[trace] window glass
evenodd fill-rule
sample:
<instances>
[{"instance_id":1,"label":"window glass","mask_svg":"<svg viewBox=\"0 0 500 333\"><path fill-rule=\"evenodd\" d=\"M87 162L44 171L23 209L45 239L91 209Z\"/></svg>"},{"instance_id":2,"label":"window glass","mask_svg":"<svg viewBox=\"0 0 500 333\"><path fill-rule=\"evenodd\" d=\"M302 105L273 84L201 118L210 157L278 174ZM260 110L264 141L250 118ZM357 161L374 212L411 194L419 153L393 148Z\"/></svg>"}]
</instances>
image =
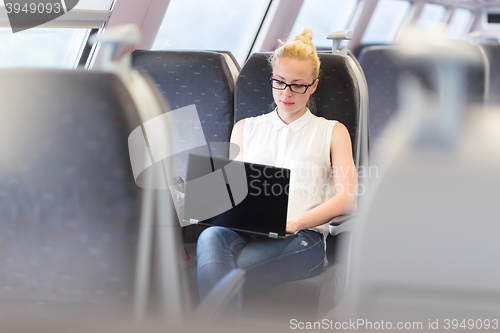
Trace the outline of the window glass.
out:
<instances>
[{"instance_id":1,"label":"window glass","mask_svg":"<svg viewBox=\"0 0 500 333\"><path fill-rule=\"evenodd\" d=\"M316 47L332 47L332 41L326 39L326 36L337 31L347 29L350 20L358 3L358 0L304 0L304 1L297 18L290 33L290 36L295 36L299 34L304 26L309 27L313 32L313 42Z\"/></svg>"},{"instance_id":2,"label":"window glass","mask_svg":"<svg viewBox=\"0 0 500 333\"><path fill-rule=\"evenodd\" d=\"M195 50L230 50L240 64L244 62L269 4L269 0L187 0L171 0L152 49L155 50L188 49Z\"/></svg>"},{"instance_id":3,"label":"window glass","mask_svg":"<svg viewBox=\"0 0 500 333\"><path fill-rule=\"evenodd\" d=\"M34 28L12 34L11 28L0 28L0 67L45 67L72 68L76 67L90 32L90 29L64 29Z\"/></svg>"},{"instance_id":4,"label":"window glass","mask_svg":"<svg viewBox=\"0 0 500 333\"><path fill-rule=\"evenodd\" d=\"M457 8L454 13L451 19L447 30L446 35L449 38L457 39L462 37L469 32L472 21L473 15L471 11L466 9L461 8Z\"/></svg>"},{"instance_id":5,"label":"window glass","mask_svg":"<svg viewBox=\"0 0 500 333\"><path fill-rule=\"evenodd\" d=\"M393 43L399 28L406 17L411 6L408 1L390 0L380 0L377 5L361 41L362 44L374 43L379 44L384 44Z\"/></svg>"},{"instance_id":6,"label":"window glass","mask_svg":"<svg viewBox=\"0 0 500 333\"><path fill-rule=\"evenodd\" d=\"M416 26L417 29L426 30L432 30L436 28L438 24L443 22L447 11L445 7L441 5L432 4L426 3L418 19Z\"/></svg>"}]
</instances>

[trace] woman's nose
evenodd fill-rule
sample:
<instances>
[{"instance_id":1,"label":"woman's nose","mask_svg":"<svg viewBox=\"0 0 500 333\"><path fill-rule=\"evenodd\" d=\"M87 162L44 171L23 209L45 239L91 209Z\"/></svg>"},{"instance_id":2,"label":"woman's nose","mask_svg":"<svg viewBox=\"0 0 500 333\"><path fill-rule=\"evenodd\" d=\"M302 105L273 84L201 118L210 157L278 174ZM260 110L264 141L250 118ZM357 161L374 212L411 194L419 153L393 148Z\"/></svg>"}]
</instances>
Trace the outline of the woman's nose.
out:
<instances>
[{"instance_id":1,"label":"woman's nose","mask_svg":"<svg viewBox=\"0 0 500 333\"><path fill-rule=\"evenodd\" d=\"M286 86L288 87L285 87L284 94L287 96L291 96L293 93L290 86Z\"/></svg>"}]
</instances>

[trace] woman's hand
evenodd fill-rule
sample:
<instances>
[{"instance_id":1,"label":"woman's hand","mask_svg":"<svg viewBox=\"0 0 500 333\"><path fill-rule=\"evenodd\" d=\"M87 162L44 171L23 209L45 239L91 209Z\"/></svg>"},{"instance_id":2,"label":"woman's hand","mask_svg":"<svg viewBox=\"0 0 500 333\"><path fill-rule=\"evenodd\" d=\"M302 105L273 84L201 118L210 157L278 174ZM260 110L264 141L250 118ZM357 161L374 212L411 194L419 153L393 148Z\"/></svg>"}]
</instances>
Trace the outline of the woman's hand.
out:
<instances>
[{"instance_id":1,"label":"woman's hand","mask_svg":"<svg viewBox=\"0 0 500 333\"><path fill-rule=\"evenodd\" d=\"M290 220L287 220L286 229L286 233L291 234L295 233L301 230L305 229L300 222L298 217L297 217Z\"/></svg>"}]
</instances>

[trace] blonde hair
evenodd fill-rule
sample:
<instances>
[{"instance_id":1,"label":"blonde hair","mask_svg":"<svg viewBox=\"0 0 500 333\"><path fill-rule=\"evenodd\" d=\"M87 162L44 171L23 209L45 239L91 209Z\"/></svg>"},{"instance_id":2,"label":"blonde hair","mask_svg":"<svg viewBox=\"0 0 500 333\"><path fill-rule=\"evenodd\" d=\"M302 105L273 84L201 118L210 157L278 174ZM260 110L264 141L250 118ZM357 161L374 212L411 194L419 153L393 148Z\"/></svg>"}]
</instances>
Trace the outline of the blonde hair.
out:
<instances>
[{"instance_id":1,"label":"blonde hair","mask_svg":"<svg viewBox=\"0 0 500 333\"><path fill-rule=\"evenodd\" d=\"M275 50L268 60L273 68L278 60L284 58L293 58L308 61L312 65L313 71L313 78L316 79L319 77L320 67L320 61L315 47L312 42L312 31L308 27L304 27L301 33L292 40L285 43L279 40L282 45Z\"/></svg>"}]
</instances>

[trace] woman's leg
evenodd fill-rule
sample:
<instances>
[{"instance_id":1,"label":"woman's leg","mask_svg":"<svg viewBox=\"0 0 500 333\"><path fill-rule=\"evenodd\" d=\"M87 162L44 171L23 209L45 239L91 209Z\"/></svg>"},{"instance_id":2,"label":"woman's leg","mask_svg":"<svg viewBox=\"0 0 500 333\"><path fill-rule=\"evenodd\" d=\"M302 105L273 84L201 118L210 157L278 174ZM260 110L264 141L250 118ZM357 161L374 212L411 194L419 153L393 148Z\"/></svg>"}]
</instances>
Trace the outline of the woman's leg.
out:
<instances>
[{"instance_id":1,"label":"woman's leg","mask_svg":"<svg viewBox=\"0 0 500 333\"><path fill-rule=\"evenodd\" d=\"M206 229L200 234L197 245L197 264L198 286L200 297L202 300L217 282L221 280L225 275L233 269L237 268L236 259L243 246L249 242L249 237L240 233L221 227L214 226Z\"/></svg>"},{"instance_id":2,"label":"woman's leg","mask_svg":"<svg viewBox=\"0 0 500 333\"><path fill-rule=\"evenodd\" d=\"M246 270L244 289L244 293L260 291L271 288L280 283L312 277L320 273L322 268L325 255L323 239L322 235L316 232L308 230L303 230L298 233L296 237L285 239L273 239L262 237L253 240L242 248L236 260L236 267Z\"/></svg>"},{"instance_id":3,"label":"woman's leg","mask_svg":"<svg viewBox=\"0 0 500 333\"><path fill-rule=\"evenodd\" d=\"M320 273L322 268L325 255L322 235L313 231L305 230L298 233L296 237L285 239L274 239L263 237L252 237L221 227L210 227L202 232L199 237L197 249L198 286L201 300L203 299L216 283L230 271L234 268L244 269L246 273L243 292L255 292L271 288L279 283L311 277ZM242 299L242 294L238 293L236 297L228 307L237 317L241 311Z\"/></svg>"}]
</instances>

